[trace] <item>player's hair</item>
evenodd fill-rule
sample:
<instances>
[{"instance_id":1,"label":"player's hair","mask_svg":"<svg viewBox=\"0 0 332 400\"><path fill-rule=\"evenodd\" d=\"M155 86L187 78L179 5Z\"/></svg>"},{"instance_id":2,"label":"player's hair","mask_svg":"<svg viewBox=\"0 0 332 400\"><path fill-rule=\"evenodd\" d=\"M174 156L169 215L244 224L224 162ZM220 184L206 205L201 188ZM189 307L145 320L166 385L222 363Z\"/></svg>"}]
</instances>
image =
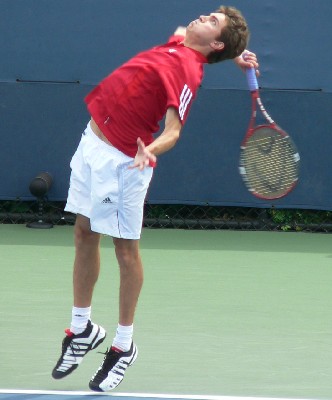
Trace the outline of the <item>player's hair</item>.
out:
<instances>
[{"instance_id":1,"label":"player's hair","mask_svg":"<svg viewBox=\"0 0 332 400\"><path fill-rule=\"evenodd\" d=\"M223 28L220 37L216 39L224 43L224 47L222 51L214 51L210 53L207 57L209 64L214 63L234 58L238 56L246 49L249 39L250 34L247 23L245 19L240 11L233 7L227 6L220 6L216 11L217 13L221 13L225 14L226 18L226 26Z\"/></svg>"}]
</instances>

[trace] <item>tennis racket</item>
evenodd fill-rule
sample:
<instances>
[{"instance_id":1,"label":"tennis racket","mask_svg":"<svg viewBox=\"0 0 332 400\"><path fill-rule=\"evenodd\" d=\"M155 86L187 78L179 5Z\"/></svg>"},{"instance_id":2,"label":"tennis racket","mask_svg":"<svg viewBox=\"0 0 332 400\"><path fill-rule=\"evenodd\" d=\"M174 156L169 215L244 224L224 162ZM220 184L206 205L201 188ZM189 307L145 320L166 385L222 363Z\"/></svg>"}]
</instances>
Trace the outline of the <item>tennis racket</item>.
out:
<instances>
[{"instance_id":1,"label":"tennis racket","mask_svg":"<svg viewBox=\"0 0 332 400\"><path fill-rule=\"evenodd\" d=\"M248 84L251 93L252 105L252 110L251 117L248 129L244 139L241 145L239 172L250 193L261 199L271 200L283 197L293 190L297 183L299 174L300 157L295 145L287 133L276 124L265 109L260 97L258 84L254 68L248 68L246 72ZM256 125L257 105L266 121L264 125Z\"/></svg>"}]
</instances>

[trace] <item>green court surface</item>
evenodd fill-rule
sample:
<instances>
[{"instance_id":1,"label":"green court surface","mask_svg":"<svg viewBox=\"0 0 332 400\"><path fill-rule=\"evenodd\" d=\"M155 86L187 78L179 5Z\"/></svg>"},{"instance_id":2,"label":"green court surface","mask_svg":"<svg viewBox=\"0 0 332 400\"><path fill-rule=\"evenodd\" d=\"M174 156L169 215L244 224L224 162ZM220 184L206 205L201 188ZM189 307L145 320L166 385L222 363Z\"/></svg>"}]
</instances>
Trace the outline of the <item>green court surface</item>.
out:
<instances>
[{"instance_id":1,"label":"green court surface","mask_svg":"<svg viewBox=\"0 0 332 400\"><path fill-rule=\"evenodd\" d=\"M128 370L124 381L115 392L294 398L332 399L332 236L325 234L270 232L159 230L144 229L141 243L142 255L145 267L145 283L137 311L135 326L135 340L139 348L137 363ZM70 322L72 301L71 286L71 274L73 258L73 227L57 226L48 230L29 229L22 225L0 225L1 304L0 309L0 388L63 391L88 391L88 382L104 357L96 351L89 353L78 370L64 380L56 381L51 378L51 371L60 354L63 332ZM118 270L111 239L106 237L102 241L102 268L93 303L93 320L108 329L108 340L97 350L105 351L113 338L117 321Z\"/></svg>"}]
</instances>

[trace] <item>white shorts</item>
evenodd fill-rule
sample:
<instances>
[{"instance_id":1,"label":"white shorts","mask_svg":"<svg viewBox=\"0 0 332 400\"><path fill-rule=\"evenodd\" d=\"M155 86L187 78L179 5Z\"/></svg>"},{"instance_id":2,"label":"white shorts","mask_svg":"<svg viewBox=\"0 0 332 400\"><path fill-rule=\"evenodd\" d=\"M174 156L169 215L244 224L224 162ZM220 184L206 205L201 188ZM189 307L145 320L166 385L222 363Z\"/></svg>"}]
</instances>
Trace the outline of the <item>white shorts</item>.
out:
<instances>
[{"instance_id":1,"label":"white shorts","mask_svg":"<svg viewBox=\"0 0 332 400\"><path fill-rule=\"evenodd\" d=\"M141 234L144 202L154 169L149 166L142 171L127 168L133 163L133 158L129 157L120 151L104 142L95 135L88 124L70 164L71 169L70 186L65 211L80 214L90 219L91 229L96 232L109 235L117 238L132 239L139 239Z\"/></svg>"}]
</instances>

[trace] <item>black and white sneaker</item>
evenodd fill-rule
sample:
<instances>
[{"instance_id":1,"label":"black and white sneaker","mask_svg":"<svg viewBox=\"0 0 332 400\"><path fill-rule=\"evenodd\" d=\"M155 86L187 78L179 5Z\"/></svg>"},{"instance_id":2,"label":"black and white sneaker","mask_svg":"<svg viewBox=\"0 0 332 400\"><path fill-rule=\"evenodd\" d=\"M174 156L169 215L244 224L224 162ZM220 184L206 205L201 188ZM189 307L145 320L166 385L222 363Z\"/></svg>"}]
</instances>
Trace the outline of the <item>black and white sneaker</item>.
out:
<instances>
[{"instance_id":1,"label":"black and white sneaker","mask_svg":"<svg viewBox=\"0 0 332 400\"><path fill-rule=\"evenodd\" d=\"M105 330L100 326L93 323L89 320L85 331L80 334L75 335L68 329L65 330L66 336L63 340L62 345L62 353L55 367L52 372L52 377L55 379L60 379L68 375L76 369L82 361L84 356L91 350L94 349L103 342L106 336Z\"/></svg>"},{"instance_id":2,"label":"black and white sneaker","mask_svg":"<svg viewBox=\"0 0 332 400\"><path fill-rule=\"evenodd\" d=\"M103 362L90 381L89 384L90 389L95 391L102 392L108 391L113 389L117 387L123 380L126 369L134 363L137 357L138 353L136 345L133 342L130 349L128 352L121 352L117 351L112 347L106 354Z\"/></svg>"}]
</instances>

